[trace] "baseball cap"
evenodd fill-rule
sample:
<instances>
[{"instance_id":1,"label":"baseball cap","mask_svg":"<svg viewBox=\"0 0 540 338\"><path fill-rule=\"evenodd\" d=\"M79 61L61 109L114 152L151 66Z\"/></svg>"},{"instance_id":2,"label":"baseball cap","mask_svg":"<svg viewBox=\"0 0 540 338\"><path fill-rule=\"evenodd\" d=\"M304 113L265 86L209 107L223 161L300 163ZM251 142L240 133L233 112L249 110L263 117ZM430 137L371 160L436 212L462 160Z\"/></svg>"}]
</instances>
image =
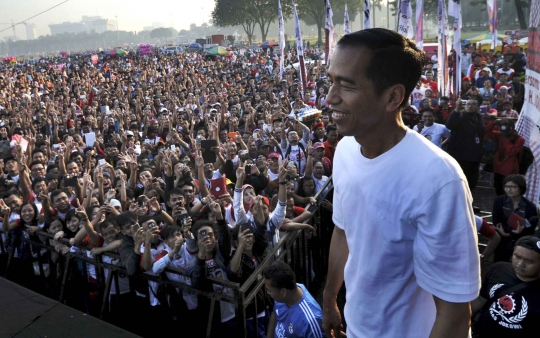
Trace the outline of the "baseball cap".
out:
<instances>
[{"instance_id":1,"label":"baseball cap","mask_svg":"<svg viewBox=\"0 0 540 338\"><path fill-rule=\"evenodd\" d=\"M115 199L111 199L109 203L111 205L114 207L121 207L121 204L119 200Z\"/></svg>"},{"instance_id":2,"label":"baseball cap","mask_svg":"<svg viewBox=\"0 0 540 338\"><path fill-rule=\"evenodd\" d=\"M267 205L269 207L270 207L270 203L268 198L264 196L262 196L263 203ZM255 203L255 201L252 201L250 204L250 209Z\"/></svg>"},{"instance_id":3,"label":"baseball cap","mask_svg":"<svg viewBox=\"0 0 540 338\"><path fill-rule=\"evenodd\" d=\"M263 141L265 142L262 142L259 148L265 147L266 146L271 147L270 143L267 141Z\"/></svg>"},{"instance_id":4,"label":"baseball cap","mask_svg":"<svg viewBox=\"0 0 540 338\"><path fill-rule=\"evenodd\" d=\"M231 180L227 178L226 181L226 185L235 185L235 183L231 181Z\"/></svg>"},{"instance_id":5,"label":"baseball cap","mask_svg":"<svg viewBox=\"0 0 540 338\"><path fill-rule=\"evenodd\" d=\"M481 70L484 71L490 72L492 70L488 67L485 67Z\"/></svg>"},{"instance_id":6,"label":"baseball cap","mask_svg":"<svg viewBox=\"0 0 540 338\"><path fill-rule=\"evenodd\" d=\"M523 247L530 250L534 251L540 254L540 238L533 236L525 236L519 239L518 239L515 245L516 247L519 246Z\"/></svg>"},{"instance_id":7,"label":"baseball cap","mask_svg":"<svg viewBox=\"0 0 540 338\"><path fill-rule=\"evenodd\" d=\"M268 154L268 158L275 158L280 159L281 157L278 153L274 152Z\"/></svg>"},{"instance_id":8,"label":"baseball cap","mask_svg":"<svg viewBox=\"0 0 540 338\"><path fill-rule=\"evenodd\" d=\"M316 142L313 146L313 149L325 148L324 144L320 142Z\"/></svg>"}]
</instances>

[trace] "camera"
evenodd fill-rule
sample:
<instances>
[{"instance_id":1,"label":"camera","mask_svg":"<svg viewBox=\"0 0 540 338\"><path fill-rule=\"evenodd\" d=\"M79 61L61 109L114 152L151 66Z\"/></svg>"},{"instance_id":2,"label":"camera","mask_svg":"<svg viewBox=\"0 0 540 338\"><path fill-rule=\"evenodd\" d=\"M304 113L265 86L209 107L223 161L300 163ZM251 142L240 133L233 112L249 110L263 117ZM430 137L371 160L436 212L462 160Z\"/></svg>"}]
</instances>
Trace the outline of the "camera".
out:
<instances>
[{"instance_id":1,"label":"camera","mask_svg":"<svg viewBox=\"0 0 540 338\"><path fill-rule=\"evenodd\" d=\"M75 187L77 184L77 176L73 175L64 175L64 186Z\"/></svg>"}]
</instances>

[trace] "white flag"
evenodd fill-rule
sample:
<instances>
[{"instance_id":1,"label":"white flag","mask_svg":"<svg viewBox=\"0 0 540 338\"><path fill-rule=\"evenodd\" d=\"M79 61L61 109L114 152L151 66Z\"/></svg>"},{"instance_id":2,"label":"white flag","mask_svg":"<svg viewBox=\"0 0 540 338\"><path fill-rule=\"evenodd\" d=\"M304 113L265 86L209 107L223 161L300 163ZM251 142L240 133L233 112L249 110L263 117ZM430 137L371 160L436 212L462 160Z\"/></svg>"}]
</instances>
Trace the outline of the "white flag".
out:
<instances>
[{"instance_id":1,"label":"white flag","mask_svg":"<svg viewBox=\"0 0 540 338\"><path fill-rule=\"evenodd\" d=\"M282 11L281 2L282 1L278 0L278 17L279 33L279 37L280 59L280 80L283 80L283 77L285 73L284 64L284 60L285 56L284 51L285 44L284 29L284 23Z\"/></svg>"},{"instance_id":2,"label":"white flag","mask_svg":"<svg viewBox=\"0 0 540 338\"><path fill-rule=\"evenodd\" d=\"M490 31L492 35L492 47L495 51L495 49L497 45L497 34L498 24L497 1L495 0L487 0L487 8L490 30Z\"/></svg>"},{"instance_id":3,"label":"white flag","mask_svg":"<svg viewBox=\"0 0 540 338\"><path fill-rule=\"evenodd\" d=\"M412 15L412 9L411 5L410 0L401 0L399 9L398 18L399 18L398 23L398 33L408 38L413 38Z\"/></svg>"},{"instance_id":4,"label":"white flag","mask_svg":"<svg viewBox=\"0 0 540 338\"><path fill-rule=\"evenodd\" d=\"M454 18L453 31L454 29L453 43L453 47L456 56L455 60L455 64L454 75L456 86L455 90L455 94L458 95L460 91L461 87L461 59L462 55L461 48L461 34L462 22L461 7L460 0L450 0L449 5L449 16L452 16Z\"/></svg>"},{"instance_id":5,"label":"white flag","mask_svg":"<svg viewBox=\"0 0 540 338\"><path fill-rule=\"evenodd\" d=\"M326 32L325 33L326 37L325 42L325 60L326 64L330 60L333 53L334 47L334 33L333 14L330 2L330 0L325 0L326 11L325 22L325 28Z\"/></svg>"},{"instance_id":6,"label":"white flag","mask_svg":"<svg viewBox=\"0 0 540 338\"><path fill-rule=\"evenodd\" d=\"M448 28L448 20L446 8L444 0L438 0L438 81L439 91L444 97L449 95L447 84L448 78L448 67L447 60L448 48L447 44Z\"/></svg>"},{"instance_id":7,"label":"white flag","mask_svg":"<svg viewBox=\"0 0 540 338\"><path fill-rule=\"evenodd\" d=\"M348 11L347 4L345 6L344 23L344 34L350 34L351 32L351 28Z\"/></svg>"},{"instance_id":8,"label":"white flag","mask_svg":"<svg viewBox=\"0 0 540 338\"><path fill-rule=\"evenodd\" d=\"M364 29L368 29L371 28L370 13L370 0L364 0Z\"/></svg>"},{"instance_id":9,"label":"white flag","mask_svg":"<svg viewBox=\"0 0 540 338\"><path fill-rule=\"evenodd\" d=\"M300 24L296 8L296 5L293 0L293 6L295 22L295 29L297 49L297 54L299 61L299 66L301 93L303 93L307 85L306 69L305 68L303 48L303 44L300 27Z\"/></svg>"},{"instance_id":10,"label":"white flag","mask_svg":"<svg viewBox=\"0 0 540 338\"><path fill-rule=\"evenodd\" d=\"M421 50L423 50L423 10L423 5L424 1L422 0L417 0L416 5L416 22L415 37L415 41L417 45L417 47Z\"/></svg>"}]
</instances>

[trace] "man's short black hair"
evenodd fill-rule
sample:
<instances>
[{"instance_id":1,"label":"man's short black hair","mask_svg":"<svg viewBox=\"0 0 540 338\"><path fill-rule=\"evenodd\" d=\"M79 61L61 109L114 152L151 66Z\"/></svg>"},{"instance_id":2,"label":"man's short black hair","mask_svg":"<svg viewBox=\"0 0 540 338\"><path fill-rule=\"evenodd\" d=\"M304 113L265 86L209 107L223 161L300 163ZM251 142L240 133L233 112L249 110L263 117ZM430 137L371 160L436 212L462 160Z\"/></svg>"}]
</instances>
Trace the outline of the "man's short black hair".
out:
<instances>
[{"instance_id":1,"label":"man's short black hair","mask_svg":"<svg viewBox=\"0 0 540 338\"><path fill-rule=\"evenodd\" d=\"M47 183L45 179L46 178L35 178L32 182L31 187L33 191L34 189L36 184L41 183L39 182L43 182Z\"/></svg>"},{"instance_id":2,"label":"man's short black hair","mask_svg":"<svg viewBox=\"0 0 540 338\"><path fill-rule=\"evenodd\" d=\"M30 167L30 171L34 165L42 165L42 162L40 161L34 161L30 164L29 169Z\"/></svg>"},{"instance_id":3,"label":"man's short black hair","mask_svg":"<svg viewBox=\"0 0 540 338\"><path fill-rule=\"evenodd\" d=\"M134 224L137 220L137 217L133 212L129 211L125 211L116 216L116 221L121 228L125 227L125 226Z\"/></svg>"},{"instance_id":4,"label":"man's short black hair","mask_svg":"<svg viewBox=\"0 0 540 338\"><path fill-rule=\"evenodd\" d=\"M366 72L365 76L375 85L375 91L379 96L387 88L396 84L402 84L405 88L405 94L401 103L400 108L407 106L407 98L410 96L422 74L422 70L425 58L425 52L419 49L412 40L407 39L397 32L382 28L371 28L344 35L337 44L338 47L363 47L371 51L371 57L366 67Z\"/></svg>"},{"instance_id":5,"label":"man's short black hair","mask_svg":"<svg viewBox=\"0 0 540 338\"><path fill-rule=\"evenodd\" d=\"M296 277L294 272L290 266L286 263L282 261L276 261L265 268L263 272L263 278L270 281L271 285L277 289L280 289L284 288L288 290L294 290L296 287Z\"/></svg>"},{"instance_id":6,"label":"man's short black hair","mask_svg":"<svg viewBox=\"0 0 540 338\"><path fill-rule=\"evenodd\" d=\"M62 189L56 189L58 190L54 190L50 195L50 200L53 204L55 198L62 193L65 193L69 198L69 194L66 190Z\"/></svg>"},{"instance_id":7,"label":"man's short black hair","mask_svg":"<svg viewBox=\"0 0 540 338\"><path fill-rule=\"evenodd\" d=\"M408 100L418 81L420 79L425 59L425 52L421 51L412 40L407 39L398 33L384 28L371 28L344 35L337 44L338 47L362 47L371 51L371 57L365 68L367 78L374 83L376 94L381 95L388 87L398 84L402 84L405 88L404 98L400 105L400 109L404 107L408 104Z\"/></svg>"},{"instance_id":8,"label":"man's short black hair","mask_svg":"<svg viewBox=\"0 0 540 338\"><path fill-rule=\"evenodd\" d=\"M337 133L337 127L334 125L328 125L326 128L327 135L330 131L336 131Z\"/></svg>"},{"instance_id":9,"label":"man's short black hair","mask_svg":"<svg viewBox=\"0 0 540 338\"><path fill-rule=\"evenodd\" d=\"M174 188L172 189L166 193L166 201L169 201L172 194L173 195L180 195L186 199L184 192L179 188Z\"/></svg>"}]
</instances>

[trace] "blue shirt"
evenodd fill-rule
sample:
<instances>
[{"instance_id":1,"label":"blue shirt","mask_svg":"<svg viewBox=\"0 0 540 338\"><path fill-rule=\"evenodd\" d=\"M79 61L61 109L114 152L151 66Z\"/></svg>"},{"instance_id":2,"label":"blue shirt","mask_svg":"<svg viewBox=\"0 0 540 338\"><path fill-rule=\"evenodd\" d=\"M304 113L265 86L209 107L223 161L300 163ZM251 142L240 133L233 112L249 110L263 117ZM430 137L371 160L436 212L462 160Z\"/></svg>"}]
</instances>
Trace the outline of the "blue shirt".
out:
<instances>
[{"instance_id":1,"label":"blue shirt","mask_svg":"<svg viewBox=\"0 0 540 338\"><path fill-rule=\"evenodd\" d=\"M275 338L317 338L326 337L322 330L322 311L320 306L302 284L297 284L302 290L303 294L301 300L296 304L290 307L283 303L275 301L274 311L276 316Z\"/></svg>"}]
</instances>

